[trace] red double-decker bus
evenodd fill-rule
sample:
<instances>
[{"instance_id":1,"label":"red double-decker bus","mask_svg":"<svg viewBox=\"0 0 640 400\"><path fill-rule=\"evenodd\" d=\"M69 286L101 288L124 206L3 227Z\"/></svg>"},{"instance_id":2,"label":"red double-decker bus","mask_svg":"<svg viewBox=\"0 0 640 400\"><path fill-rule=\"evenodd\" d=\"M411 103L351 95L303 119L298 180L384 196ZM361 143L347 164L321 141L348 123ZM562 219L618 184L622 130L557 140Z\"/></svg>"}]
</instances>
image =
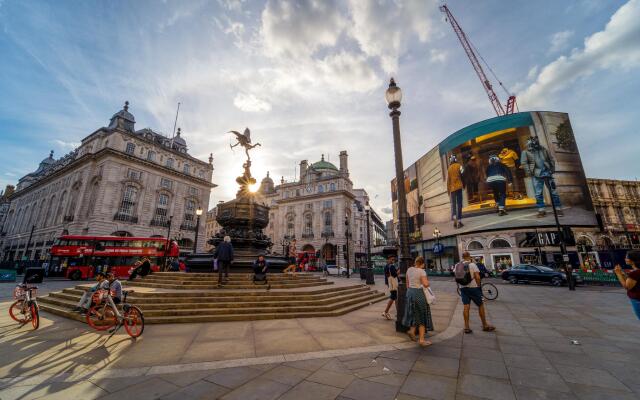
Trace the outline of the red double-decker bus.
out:
<instances>
[{"instance_id":1,"label":"red double-decker bus","mask_svg":"<svg viewBox=\"0 0 640 400\"><path fill-rule=\"evenodd\" d=\"M158 271L165 257L179 257L179 247L175 241L170 241L167 249L167 239L163 238L102 236L86 236L66 235L59 238L50 250L51 264L60 266L63 275L71 280L88 279L93 278L97 271L111 271L119 278L127 278L134 263L144 256L148 257L151 261L153 271Z\"/></svg>"}]
</instances>

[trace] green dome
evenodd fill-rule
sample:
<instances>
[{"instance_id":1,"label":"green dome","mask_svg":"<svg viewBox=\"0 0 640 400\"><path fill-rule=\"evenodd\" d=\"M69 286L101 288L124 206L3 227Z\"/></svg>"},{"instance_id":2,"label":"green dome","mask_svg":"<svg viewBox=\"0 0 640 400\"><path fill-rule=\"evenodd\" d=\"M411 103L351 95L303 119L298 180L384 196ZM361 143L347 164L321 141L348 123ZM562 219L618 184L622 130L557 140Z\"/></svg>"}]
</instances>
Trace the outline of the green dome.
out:
<instances>
[{"instance_id":1,"label":"green dome","mask_svg":"<svg viewBox=\"0 0 640 400\"><path fill-rule=\"evenodd\" d=\"M333 164L329 162L324 160L324 155L322 155L322 157L321 161L319 161L311 165L311 167L315 170L328 170L339 171L337 167Z\"/></svg>"}]
</instances>

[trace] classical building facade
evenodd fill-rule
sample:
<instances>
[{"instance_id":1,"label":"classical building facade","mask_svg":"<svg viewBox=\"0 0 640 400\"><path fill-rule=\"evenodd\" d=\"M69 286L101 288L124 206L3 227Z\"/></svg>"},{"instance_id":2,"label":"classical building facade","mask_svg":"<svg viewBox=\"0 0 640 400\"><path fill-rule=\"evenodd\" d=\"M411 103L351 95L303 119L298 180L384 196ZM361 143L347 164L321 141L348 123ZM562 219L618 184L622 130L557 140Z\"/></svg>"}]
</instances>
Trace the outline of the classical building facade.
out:
<instances>
[{"instance_id":1,"label":"classical building facade","mask_svg":"<svg viewBox=\"0 0 640 400\"><path fill-rule=\"evenodd\" d=\"M60 159L54 159L53 152L39 164L38 169L20 179L13 194L9 198L11 202L3 230L5 234L2 249L2 260L23 259L38 259L45 256L56 238L64 234L88 235L167 236L171 225L171 237L177 239L185 251L193 251L197 208L207 209L211 189L217 186L212 183L212 156L207 163L192 157L188 152L187 145L179 130L172 140L148 128L135 130L135 118L128 110L128 101L122 110L113 115L108 126L100 128L83 139L79 147ZM199 235L205 235L205 226L201 225ZM204 249L204 241L199 242L199 250Z\"/></svg>"},{"instance_id":2,"label":"classical building facade","mask_svg":"<svg viewBox=\"0 0 640 400\"><path fill-rule=\"evenodd\" d=\"M640 248L640 242L638 236L640 232L640 183L636 181L588 178L587 180L594 207L602 223L602 234L598 239L596 245L603 247L611 246L620 249Z\"/></svg>"},{"instance_id":3,"label":"classical building facade","mask_svg":"<svg viewBox=\"0 0 640 400\"><path fill-rule=\"evenodd\" d=\"M298 252L316 253L329 264L344 266L348 257L350 266L354 266L366 251L366 213L365 206L368 202L368 196L364 189L354 189L349 175L347 151L342 151L339 155L339 167L325 160L323 155L320 161L311 164L306 160L301 161L299 177L295 182L286 182L283 178L277 186L268 174L262 181L258 192L262 202L270 207L269 224L264 232L274 241L273 252L282 254L287 243L295 238ZM372 235L381 231L376 228L371 230Z\"/></svg>"},{"instance_id":4,"label":"classical building facade","mask_svg":"<svg viewBox=\"0 0 640 400\"><path fill-rule=\"evenodd\" d=\"M205 251L209 252L215 247L206 242L213 236L221 229L221 225L216 221L217 213L217 206L207 211L206 215L205 232L205 237L203 241L204 249Z\"/></svg>"}]
</instances>

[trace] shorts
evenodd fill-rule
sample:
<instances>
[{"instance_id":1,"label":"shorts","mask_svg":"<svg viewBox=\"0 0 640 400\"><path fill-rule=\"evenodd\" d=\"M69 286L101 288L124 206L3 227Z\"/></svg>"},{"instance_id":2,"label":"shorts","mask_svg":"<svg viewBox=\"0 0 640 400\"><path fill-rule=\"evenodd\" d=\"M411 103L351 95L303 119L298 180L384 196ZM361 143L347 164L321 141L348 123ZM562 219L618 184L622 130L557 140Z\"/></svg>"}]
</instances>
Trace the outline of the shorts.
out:
<instances>
[{"instance_id":1,"label":"shorts","mask_svg":"<svg viewBox=\"0 0 640 400\"><path fill-rule=\"evenodd\" d=\"M289 257L289 261L290 265L293 264L293 265L297 265L296 258L297 257Z\"/></svg>"},{"instance_id":2,"label":"shorts","mask_svg":"<svg viewBox=\"0 0 640 400\"><path fill-rule=\"evenodd\" d=\"M463 305L468 305L472 300L477 306L481 306L483 302L482 293L482 289L479 287L472 288L468 287L462 287L460 291L460 295L462 300Z\"/></svg>"},{"instance_id":3,"label":"shorts","mask_svg":"<svg viewBox=\"0 0 640 400\"><path fill-rule=\"evenodd\" d=\"M398 291L396 290L392 290L394 291L390 291L389 299L394 301L397 300L398 295Z\"/></svg>"}]
</instances>

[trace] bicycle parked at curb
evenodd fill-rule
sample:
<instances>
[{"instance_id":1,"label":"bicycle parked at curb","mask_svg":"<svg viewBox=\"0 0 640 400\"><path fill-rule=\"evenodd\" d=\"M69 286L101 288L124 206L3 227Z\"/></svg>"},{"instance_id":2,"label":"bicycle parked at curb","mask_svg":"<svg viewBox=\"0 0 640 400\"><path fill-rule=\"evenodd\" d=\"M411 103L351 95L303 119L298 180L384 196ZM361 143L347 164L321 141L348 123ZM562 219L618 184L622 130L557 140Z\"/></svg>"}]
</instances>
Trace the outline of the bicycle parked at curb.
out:
<instances>
[{"instance_id":1,"label":"bicycle parked at curb","mask_svg":"<svg viewBox=\"0 0 640 400\"><path fill-rule=\"evenodd\" d=\"M92 300L93 306L86 312L86 320L89 326L96 330L101 331L109 330L112 336L119 328L123 326L128 334L133 338L141 336L144 330L144 317L142 311L137 307L127 303L127 295L135 291L123 290L122 313L121 313L113 300L110 291L106 290L98 290L93 295Z\"/></svg>"},{"instance_id":2,"label":"bicycle parked at curb","mask_svg":"<svg viewBox=\"0 0 640 400\"><path fill-rule=\"evenodd\" d=\"M23 325L30 321L34 330L38 329L39 325L39 307L36 298L36 293L37 287L28 285L23 283L17 286L14 290L14 298L17 300L9 307L9 314L11 318Z\"/></svg>"},{"instance_id":3,"label":"bicycle parked at curb","mask_svg":"<svg viewBox=\"0 0 640 400\"><path fill-rule=\"evenodd\" d=\"M483 282L485 283L481 283L482 293L483 298L487 300L495 300L498 296L498 291L497 287L493 284L488 282ZM457 284L457 291L458 295L461 295L461 288L459 284Z\"/></svg>"}]
</instances>

